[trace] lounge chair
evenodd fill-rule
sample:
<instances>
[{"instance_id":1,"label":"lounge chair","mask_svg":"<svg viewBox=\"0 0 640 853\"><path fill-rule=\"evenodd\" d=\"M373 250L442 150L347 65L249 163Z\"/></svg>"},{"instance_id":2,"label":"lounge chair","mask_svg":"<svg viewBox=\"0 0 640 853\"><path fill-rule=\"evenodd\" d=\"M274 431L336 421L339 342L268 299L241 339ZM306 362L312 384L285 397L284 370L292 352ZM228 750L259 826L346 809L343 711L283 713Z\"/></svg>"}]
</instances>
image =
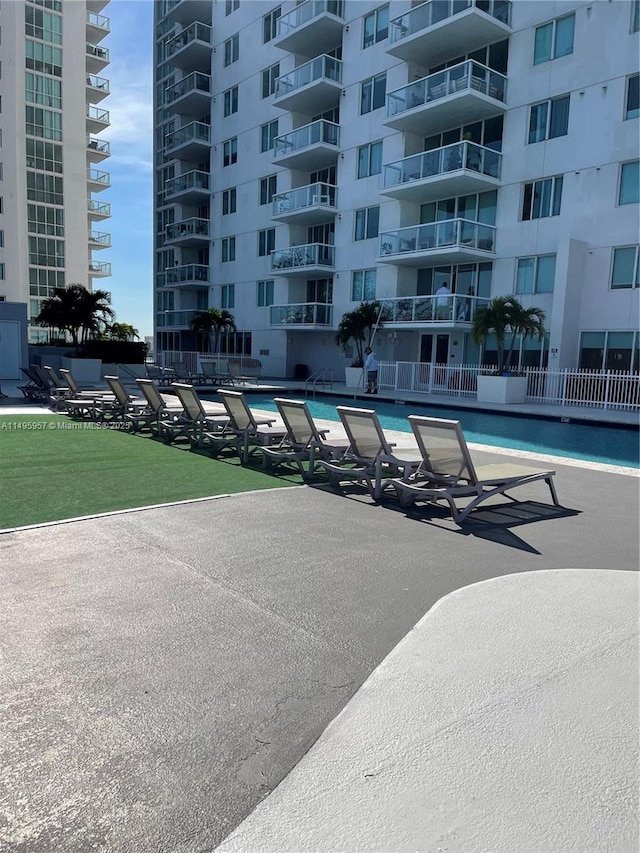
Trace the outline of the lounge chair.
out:
<instances>
[{"instance_id":1,"label":"lounge chair","mask_svg":"<svg viewBox=\"0 0 640 853\"><path fill-rule=\"evenodd\" d=\"M130 395L123 386L118 376L105 375L105 379L115 399L111 400L104 399L96 401L96 412L99 419L106 420L112 420L118 418L124 419L125 415L131 412L142 411L146 409L148 405L146 399Z\"/></svg>"},{"instance_id":2,"label":"lounge chair","mask_svg":"<svg viewBox=\"0 0 640 853\"><path fill-rule=\"evenodd\" d=\"M161 385L168 385L172 382L177 381L177 377L174 369L152 364L145 365L147 378Z\"/></svg>"},{"instance_id":3,"label":"lounge chair","mask_svg":"<svg viewBox=\"0 0 640 853\"><path fill-rule=\"evenodd\" d=\"M221 404L201 401L197 393L191 385L183 383L171 383L182 406L182 412L175 419L158 421L158 435L169 444L181 436L187 437L193 446L199 446L202 442L203 433L219 433L229 422L225 407Z\"/></svg>"},{"instance_id":4,"label":"lounge chair","mask_svg":"<svg viewBox=\"0 0 640 853\"><path fill-rule=\"evenodd\" d=\"M18 386L26 399L33 402L39 402L48 401L50 396L50 387L48 382L46 382L36 370L34 364L29 368L20 368L20 370L28 380L27 384Z\"/></svg>"},{"instance_id":5,"label":"lounge chair","mask_svg":"<svg viewBox=\"0 0 640 853\"><path fill-rule=\"evenodd\" d=\"M147 404L146 408L135 411L130 411L125 414L125 420L132 424L132 432L138 432L148 427L150 431L158 433L157 425L160 420L169 420L178 418L184 408L175 394L160 394L153 380L148 378L137 378L136 383L140 389Z\"/></svg>"},{"instance_id":6,"label":"lounge chair","mask_svg":"<svg viewBox=\"0 0 640 853\"><path fill-rule=\"evenodd\" d=\"M231 384L236 384L245 385L251 381L252 377L242 375L240 363L229 361L228 364L228 378Z\"/></svg>"},{"instance_id":7,"label":"lounge chair","mask_svg":"<svg viewBox=\"0 0 640 853\"><path fill-rule=\"evenodd\" d=\"M319 463L326 471L331 485L336 489L343 480L355 480L366 485L375 500L381 496L386 481L402 472L405 477L417 468L423 460L414 438L409 436L400 443L390 441L384 432L375 410L338 406L337 410L350 442L350 448L340 461L323 461Z\"/></svg>"},{"instance_id":8,"label":"lounge chair","mask_svg":"<svg viewBox=\"0 0 640 853\"><path fill-rule=\"evenodd\" d=\"M269 417L256 416L249 407L242 392L219 388L217 392L227 411L230 421L221 439L236 438L226 442L226 446L234 446L240 457L242 464L247 464L250 455L260 447L266 446L284 439L287 433L287 426L277 417ZM218 443L215 435L204 434L206 438L210 440L216 449Z\"/></svg>"},{"instance_id":9,"label":"lounge chair","mask_svg":"<svg viewBox=\"0 0 640 853\"><path fill-rule=\"evenodd\" d=\"M100 397L113 398L113 393L104 388L84 388L80 387L70 371L62 367L59 371L64 383L68 386L74 398L85 397L93 399Z\"/></svg>"},{"instance_id":10,"label":"lounge chair","mask_svg":"<svg viewBox=\"0 0 640 853\"><path fill-rule=\"evenodd\" d=\"M275 468L281 465L290 465L297 469L305 479L310 478L318 468L320 460L333 460L341 458L349 448L350 442L342 430L322 429L318 427L309 411L307 403L303 401L275 398L276 405L287 430L285 438L277 444L260 448L263 455L263 464L266 469ZM308 463L306 469L304 463Z\"/></svg>"},{"instance_id":11,"label":"lounge chair","mask_svg":"<svg viewBox=\"0 0 640 853\"><path fill-rule=\"evenodd\" d=\"M473 509L491 497L502 494L511 499L506 491L543 479L548 485L554 506L559 505L553 479L556 471L509 463L488 464L475 467L459 421L411 415L409 419L422 457L422 463L412 475L391 481L401 505L406 507L418 501L436 502L442 499L448 503L455 523L461 525ZM456 499L472 498L462 509L457 506Z\"/></svg>"},{"instance_id":12,"label":"lounge chair","mask_svg":"<svg viewBox=\"0 0 640 853\"><path fill-rule=\"evenodd\" d=\"M186 384L200 384L202 378L202 374L192 372L184 361L177 361L179 362L174 362L172 366L175 374L175 377L172 384L176 382Z\"/></svg>"}]
</instances>

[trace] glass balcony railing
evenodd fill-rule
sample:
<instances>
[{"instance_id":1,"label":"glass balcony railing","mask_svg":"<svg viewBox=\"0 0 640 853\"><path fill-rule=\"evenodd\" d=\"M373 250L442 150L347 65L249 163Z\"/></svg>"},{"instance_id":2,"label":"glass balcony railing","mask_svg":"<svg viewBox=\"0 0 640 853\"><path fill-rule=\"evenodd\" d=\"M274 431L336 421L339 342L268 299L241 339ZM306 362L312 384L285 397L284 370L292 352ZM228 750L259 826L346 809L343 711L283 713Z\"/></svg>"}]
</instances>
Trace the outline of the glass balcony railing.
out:
<instances>
[{"instance_id":1,"label":"glass balcony railing","mask_svg":"<svg viewBox=\"0 0 640 853\"><path fill-rule=\"evenodd\" d=\"M332 321L333 305L318 303L302 303L297 304L274 306L270 306L270 325L289 325L293 326L308 325L331 325Z\"/></svg>"},{"instance_id":2,"label":"glass balcony railing","mask_svg":"<svg viewBox=\"0 0 640 853\"><path fill-rule=\"evenodd\" d=\"M98 89L102 92L109 94L109 80L99 77L95 75L87 75L87 79L86 81L88 86L94 89Z\"/></svg>"},{"instance_id":3,"label":"glass balcony railing","mask_svg":"<svg viewBox=\"0 0 640 853\"><path fill-rule=\"evenodd\" d=\"M170 240L193 236L204 237L209 237L209 220L195 217L194 217L171 224L166 227L166 239Z\"/></svg>"},{"instance_id":4,"label":"glass balcony railing","mask_svg":"<svg viewBox=\"0 0 640 853\"><path fill-rule=\"evenodd\" d=\"M165 184L165 192L166 196L170 196L190 190L209 190L209 173L197 170L192 170L182 175L169 180Z\"/></svg>"},{"instance_id":5,"label":"glass balcony railing","mask_svg":"<svg viewBox=\"0 0 640 853\"><path fill-rule=\"evenodd\" d=\"M104 155L110 155L110 143L106 140L87 138L87 149Z\"/></svg>"},{"instance_id":6,"label":"glass balcony railing","mask_svg":"<svg viewBox=\"0 0 640 853\"><path fill-rule=\"evenodd\" d=\"M102 61L109 62L109 50L105 48L87 43L86 46L86 51L87 55L94 58Z\"/></svg>"},{"instance_id":7,"label":"glass balcony railing","mask_svg":"<svg viewBox=\"0 0 640 853\"><path fill-rule=\"evenodd\" d=\"M490 300L469 295L455 295L450 296L434 295L379 300L381 305L381 321L388 324L393 323L450 322L468 322L472 321L478 308L487 306Z\"/></svg>"},{"instance_id":8,"label":"glass balcony railing","mask_svg":"<svg viewBox=\"0 0 640 853\"><path fill-rule=\"evenodd\" d=\"M199 122L192 122L173 132L166 134L165 139L165 146L168 150L190 142L201 142L206 145L209 145L210 133L210 125Z\"/></svg>"},{"instance_id":9,"label":"glass balcony railing","mask_svg":"<svg viewBox=\"0 0 640 853\"><path fill-rule=\"evenodd\" d=\"M320 15L326 13L332 14L340 18L344 17L344 4L343 0L307 0L297 6L289 13L279 18L277 32L277 38L285 37L289 35L294 31Z\"/></svg>"},{"instance_id":10,"label":"glass balcony railing","mask_svg":"<svg viewBox=\"0 0 640 853\"><path fill-rule=\"evenodd\" d=\"M275 85L275 98L280 98L316 81L326 79L339 83L342 81L342 62L326 55L322 55L302 65L290 72L277 78Z\"/></svg>"},{"instance_id":11,"label":"glass balcony railing","mask_svg":"<svg viewBox=\"0 0 640 853\"><path fill-rule=\"evenodd\" d=\"M169 104L186 95L193 93L197 93L205 95L210 94L211 88L211 76L198 72L193 72L166 89L166 103Z\"/></svg>"},{"instance_id":12,"label":"glass balcony railing","mask_svg":"<svg viewBox=\"0 0 640 853\"><path fill-rule=\"evenodd\" d=\"M157 327L174 327L189 328L191 322L199 312L196 310L178 310L176 311L165 311L157 312L156 317L156 323Z\"/></svg>"},{"instance_id":13,"label":"glass balcony railing","mask_svg":"<svg viewBox=\"0 0 640 853\"><path fill-rule=\"evenodd\" d=\"M407 227L396 231L383 233L380 238L380 256L410 253L454 246L460 246L492 252L495 238L495 226L458 218L431 223Z\"/></svg>"},{"instance_id":14,"label":"glass balcony railing","mask_svg":"<svg viewBox=\"0 0 640 853\"><path fill-rule=\"evenodd\" d=\"M97 275L111 275L111 263L107 262L89 262L89 273Z\"/></svg>"},{"instance_id":15,"label":"glass balcony railing","mask_svg":"<svg viewBox=\"0 0 640 853\"><path fill-rule=\"evenodd\" d=\"M109 111L97 108L93 106L86 106L86 115L90 120L99 122L108 125L110 122L110 116Z\"/></svg>"},{"instance_id":16,"label":"glass balcony railing","mask_svg":"<svg viewBox=\"0 0 640 853\"><path fill-rule=\"evenodd\" d=\"M389 21L389 32L391 44L414 35L442 21L459 14L470 8L475 7L505 24L510 26L511 4L508 0L430 0Z\"/></svg>"},{"instance_id":17,"label":"glass balcony railing","mask_svg":"<svg viewBox=\"0 0 640 853\"><path fill-rule=\"evenodd\" d=\"M106 187L110 186L110 173L103 171L97 170L92 168L87 168L87 179L93 182L102 184Z\"/></svg>"},{"instance_id":18,"label":"glass balcony railing","mask_svg":"<svg viewBox=\"0 0 640 853\"><path fill-rule=\"evenodd\" d=\"M88 202L88 212L101 215L110 216L111 214L111 208L110 203L99 202L89 199Z\"/></svg>"},{"instance_id":19,"label":"glass balcony railing","mask_svg":"<svg viewBox=\"0 0 640 853\"><path fill-rule=\"evenodd\" d=\"M275 195L273 199L272 210L272 215L277 216L318 205L330 207L335 207L337 187L324 183L315 183Z\"/></svg>"},{"instance_id":20,"label":"glass balcony railing","mask_svg":"<svg viewBox=\"0 0 640 853\"><path fill-rule=\"evenodd\" d=\"M111 246L111 234L105 232L91 231L89 233L89 239L92 243L96 243L103 247L107 247Z\"/></svg>"},{"instance_id":21,"label":"glass balcony railing","mask_svg":"<svg viewBox=\"0 0 640 853\"><path fill-rule=\"evenodd\" d=\"M110 21L108 17L93 13L87 11L86 18L86 23L91 26L105 30L105 32L109 32L110 28Z\"/></svg>"},{"instance_id":22,"label":"glass balcony railing","mask_svg":"<svg viewBox=\"0 0 640 853\"><path fill-rule=\"evenodd\" d=\"M339 146L339 125L325 120L318 120L288 133L275 139L274 146L274 157L289 155L318 143L323 143Z\"/></svg>"},{"instance_id":23,"label":"glass balcony railing","mask_svg":"<svg viewBox=\"0 0 640 853\"><path fill-rule=\"evenodd\" d=\"M468 91L477 91L498 101L505 102L507 80L506 76L474 61L468 60L445 70L428 76L387 94L387 119L409 110L424 106L453 94Z\"/></svg>"},{"instance_id":24,"label":"glass balcony railing","mask_svg":"<svg viewBox=\"0 0 640 853\"><path fill-rule=\"evenodd\" d=\"M210 45L212 30L210 26L198 22L194 22L167 42L166 51L167 59L171 58L174 54L191 43L198 41L204 42Z\"/></svg>"},{"instance_id":25,"label":"glass balcony railing","mask_svg":"<svg viewBox=\"0 0 640 853\"><path fill-rule=\"evenodd\" d=\"M462 169L466 169L495 178L500 178L502 154L489 148L468 141L464 141L410 156L384 166L384 187L388 188Z\"/></svg>"},{"instance_id":26,"label":"glass balcony railing","mask_svg":"<svg viewBox=\"0 0 640 853\"><path fill-rule=\"evenodd\" d=\"M318 266L333 267L335 263L335 247L327 244L313 243L304 245L290 247L272 251L271 256L271 270L280 270Z\"/></svg>"},{"instance_id":27,"label":"glass balcony railing","mask_svg":"<svg viewBox=\"0 0 640 853\"><path fill-rule=\"evenodd\" d=\"M209 279L209 269L208 265L191 264L166 268L165 275L166 284L173 285L185 283L198 282L208 283Z\"/></svg>"}]
</instances>

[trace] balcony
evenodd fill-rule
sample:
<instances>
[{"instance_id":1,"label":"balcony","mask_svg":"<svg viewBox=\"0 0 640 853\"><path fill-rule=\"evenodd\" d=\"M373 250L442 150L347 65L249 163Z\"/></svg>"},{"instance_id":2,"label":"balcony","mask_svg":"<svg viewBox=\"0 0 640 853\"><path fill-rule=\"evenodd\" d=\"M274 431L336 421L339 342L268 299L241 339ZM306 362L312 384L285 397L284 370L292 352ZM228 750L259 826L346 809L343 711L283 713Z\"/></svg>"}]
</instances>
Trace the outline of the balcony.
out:
<instances>
[{"instance_id":1,"label":"balcony","mask_svg":"<svg viewBox=\"0 0 640 853\"><path fill-rule=\"evenodd\" d=\"M336 199L337 187L323 183L315 183L275 195L273 199L271 218L279 222L302 225L306 226L330 222L337 212Z\"/></svg>"},{"instance_id":2,"label":"balcony","mask_svg":"<svg viewBox=\"0 0 640 853\"><path fill-rule=\"evenodd\" d=\"M344 0L306 0L287 14L279 18L277 34L273 44L277 47L292 53L296 53L309 57L314 57L332 50L340 44L344 25Z\"/></svg>"},{"instance_id":3,"label":"balcony","mask_svg":"<svg viewBox=\"0 0 640 853\"><path fill-rule=\"evenodd\" d=\"M194 217L166 226L166 243L178 246L201 246L209 243L209 220L195 217Z\"/></svg>"},{"instance_id":4,"label":"balcony","mask_svg":"<svg viewBox=\"0 0 640 853\"><path fill-rule=\"evenodd\" d=\"M210 149L210 125L194 121L177 130L167 134L165 138L165 155L171 155L175 158L190 161L200 161L209 157Z\"/></svg>"},{"instance_id":5,"label":"balcony","mask_svg":"<svg viewBox=\"0 0 640 853\"><path fill-rule=\"evenodd\" d=\"M92 133L95 133L110 127L110 116L109 111L97 108L93 106L86 106L86 122L87 130Z\"/></svg>"},{"instance_id":6,"label":"balcony","mask_svg":"<svg viewBox=\"0 0 640 853\"><path fill-rule=\"evenodd\" d=\"M87 180L89 187L88 186L90 192L98 192L108 188L111 186L110 177L110 173L91 168L87 168Z\"/></svg>"},{"instance_id":7,"label":"balcony","mask_svg":"<svg viewBox=\"0 0 640 853\"><path fill-rule=\"evenodd\" d=\"M156 326L159 328L169 328L177 330L186 330L190 329L190 324L196 315L201 312L193 310L162 311L156 313Z\"/></svg>"},{"instance_id":8,"label":"balcony","mask_svg":"<svg viewBox=\"0 0 640 853\"><path fill-rule=\"evenodd\" d=\"M87 75L86 82L86 103L98 103L110 94L109 80L93 75Z\"/></svg>"},{"instance_id":9,"label":"balcony","mask_svg":"<svg viewBox=\"0 0 640 853\"><path fill-rule=\"evenodd\" d=\"M321 303L303 303L286 305L270 306L270 326L305 327L321 327L325 328L332 325L333 313L333 305Z\"/></svg>"},{"instance_id":10,"label":"balcony","mask_svg":"<svg viewBox=\"0 0 640 853\"><path fill-rule=\"evenodd\" d=\"M276 250L271 253L271 271L279 276L312 278L316 273L324 276L334 271L335 263L335 250L334 246L317 243L313 243Z\"/></svg>"},{"instance_id":11,"label":"balcony","mask_svg":"<svg viewBox=\"0 0 640 853\"><path fill-rule=\"evenodd\" d=\"M109 50L93 44L87 43L86 46L86 68L89 73L95 74L103 70L109 63Z\"/></svg>"},{"instance_id":12,"label":"balcony","mask_svg":"<svg viewBox=\"0 0 640 853\"><path fill-rule=\"evenodd\" d=\"M111 276L111 263L107 262L93 262L93 261L89 263L89 277L106 277Z\"/></svg>"},{"instance_id":13,"label":"balcony","mask_svg":"<svg viewBox=\"0 0 640 853\"><path fill-rule=\"evenodd\" d=\"M495 237L495 226L459 218L403 228L396 231L383 233L380 237L380 254L377 261L381 263L389 263L402 266L420 267L435 263L469 263L491 259L494 253Z\"/></svg>"},{"instance_id":14,"label":"balcony","mask_svg":"<svg viewBox=\"0 0 640 853\"><path fill-rule=\"evenodd\" d=\"M111 234L104 232L90 231L88 236L89 248L96 250L103 249L111 247Z\"/></svg>"},{"instance_id":15,"label":"balcony","mask_svg":"<svg viewBox=\"0 0 640 853\"><path fill-rule=\"evenodd\" d=\"M167 201L180 202L184 204L201 204L207 202L209 195L209 183L210 177L209 173L197 170L193 170L165 182L165 198Z\"/></svg>"},{"instance_id":16,"label":"balcony","mask_svg":"<svg viewBox=\"0 0 640 853\"><path fill-rule=\"evenodd\" d=\"M383 188L380 194L404 201L423 203L441 198L459 196L491 190L500 185L502 153L468 141L464 141L411 156L383 166Z\"/></svg>"},{"instance_id":17,"label":"balcony","mask_svg":"<svg viewBox=\"0 0 640 853\"><path fill-rule=\"evenodd\" d=\"M209 289L209 282L210 270L207 265L193 264L184 265L167 268L165 272L165 285L174 288Z\"/></svg>"},{"instance_id":18,"label":"balcony","mask_svg":"<svg viewBox=\"0 0 640 853\"><path fill-rule=\"evenodd\" d=\"M279 108L310 115L322 113L338 104L342 90L342 62L324 54L298 67L293 71L277 78L275 85L275 94L274 105Z\"/></svg>"},{"instance_id":19,"label":"balcony","mask_svg":"<svg viewBox=\"0 0 640 853\"><path fill-rule=\"evenodd\" d=\"M99 220L109 218L111 215L111 207L109 203L99 202L92 199L88 199L87 206L89 220Z\"/></svg>"},{"instance_id":20,"label":"balcony","mask_svg":"<svg viewBox=\"0 0 640 853\"><path fill-rule=\"evenodd\" d=\"M339 152L339 143L340 129L339 125L323 120L318 120L288 133L275 139L273 161L275 165L308 172L328 167L336 162Z\"/></svg>"},{"instance_id":21,"label":"balcony","mask_svg":"<svg viewBox=\"0 0 640 853\"><path fill-rule=\"evenodd\" d=\"M183 25L187 25L195 21L201 21L205 24L210 25L212 21L212 10L213 4L207 0L170 0L167 4L167 10L166 17Z\"/></svg>"},{"instance_id":22,"label":"balcony","mask_svg":"<svg viewBox=\"0 0 640 853\"><path fill-rule=\"evenodd\" d=\"M109 34L110 30L110 21L107 17L87 11L86 16L86 37L91 43L96 43Z\"/></svg>"},{"instance_id":23,"label":"balcony","mask_svg":"<svg viewBox=\"0 0 640 853\"><path fill-rule=\"evenodd\" d=\"M184 71L210 71L212 50L211 39L212 31L210 26L198 22L194 22L181 32L168 41L166 47L166 56L171 65Z\"/></svg>"},{"instance_id":24,"label":"balcony","mask_svg":"<svg viewBox=\"0 0 640 853\"><path fill-rule=\"evenodd\" d=\"M211 102L211 76L199 72L194 72L167 88L166 93L166 106L170 111L183 115L201 116L209 111Z\"/></svg>"},{"instance_id":25,"label":"balcony","mask_svg":"<svg viewBox=\"0 0 640 853\"><path fill-rule=\"evenodd\" d=\"M430 135L445 129L486 119L505 107L507 77L483 65L469 60L416 81L387 95L387 117L384 124L397 130L408 131L423 136Z\"/></svg>"},{"instance_id":26,"label":"balcony","mask_svg":"<svg viewBox=\"0 0 640 853\"><path fill-rule=\"evenodd\" d=\"M490 300L469 295L458 295L444 296L432 295L379 300L381 305L381 320L386 328L422 328L432 326L440 327L445 326L458 328L464 331L469 328L478 308L485 307Z\"/></svg>"},{"instance_id":27,"label":"balcony","mask_svg":"<svg viewBox=\"0 0 640 853\"><path fill-rule=\"evenodd\" d=\"M110 143L105 140L87 138L87 162L98 162L110 157Z\"/></svg>"},{"instance_id":28,"label":"balcony","mask_svg":"<svg viewBox=\"0 0 640 853\"><path fill-rule=\"evenodd\" d=\"M426 56L432 67L451 57L468 54L481 47L507 37L510 33L511 2L507 0L430 0L389 21L390 45L386 51L402 59L423 64Z\"/></svg>"}]
</instances>

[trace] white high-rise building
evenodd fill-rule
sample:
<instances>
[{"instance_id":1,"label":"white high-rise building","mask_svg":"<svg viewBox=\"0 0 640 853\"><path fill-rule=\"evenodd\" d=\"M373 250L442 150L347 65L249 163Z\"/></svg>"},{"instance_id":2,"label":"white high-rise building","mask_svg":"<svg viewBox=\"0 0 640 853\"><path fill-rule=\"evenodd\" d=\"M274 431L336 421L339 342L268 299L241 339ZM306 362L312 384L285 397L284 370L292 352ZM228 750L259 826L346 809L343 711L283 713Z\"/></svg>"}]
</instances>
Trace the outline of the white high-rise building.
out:
<instances>
[{"instance_id":1,"label":"white high-rise building","mask_svg":"<svg viewBox=\"0 0 640 853\"><path fill-rule=\"evenodd\" d=\"M639 2L488 0L429 0L425 3L330 0L283 2L164 0L156 4L156 267L155 310L157 351L194 351L198 342L188 326L195 312L207 307L226 308L234 315L238 332L223 339L223 351L259 357L266 375L293 377L296 364L337 369L348 364L334 339L342 315L369 299L383 302L383 324L375 343L381 360L474 365L482 355L470 335L472 312L496 295L513 294L526 306L545 310L548 338L521 342L520 364L638 370L639 216ZM435 296L444 283L452 297ZM482 358L492 358L490 341Z\"/></svg>"},{"instance_id":2,"label":"white high-rise building","mask_svg":"<svg viewBox=\"0 0 640 853\"><path fill-rule=\"evenodd\" d=\"M109 81L102 76L109 62L109 52L101 43L109 33L109 19L101 13L109 0L3 0L0 4L0 301L27 303L31 320L38 314L40 303L55 287L77 282L91 288L95 280L110 276L110 264L99 259L97 252L111 245L110 235L102 231L104 221L110 217L110 206L99 194L110 186L110 179L102 164L109 156L109 143L100 138L100 133L109 126L109 114L101 104L109 92ZM48 329L29 327L29 342L48 339Z\"/></svg>"}]
</instances>

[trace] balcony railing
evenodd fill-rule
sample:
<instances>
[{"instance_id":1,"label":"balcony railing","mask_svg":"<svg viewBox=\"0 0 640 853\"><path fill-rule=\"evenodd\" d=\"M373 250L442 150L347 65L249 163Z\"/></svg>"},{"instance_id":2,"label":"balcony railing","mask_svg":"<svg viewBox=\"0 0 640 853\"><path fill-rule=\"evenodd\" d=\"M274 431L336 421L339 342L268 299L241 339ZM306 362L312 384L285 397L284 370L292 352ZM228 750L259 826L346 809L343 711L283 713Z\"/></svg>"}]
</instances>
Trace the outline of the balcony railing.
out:
<instances>
[{"instance_id":1,"label":"balcony railing","mask_svg":"<svg viewBox=\"0 0 640 853\"><path fill-rule=\"evenodd\" d=\"M111 262L89 262L89 270L90 274L107 276L111 276Z\"/></svg>"},{"instance_id":2,"label":"balcony railing","mask_svg":"<svg viewBox=\"0 0 640 853\"><path fill-rule=\"evenodd\" d=\"M172 327L189 328L190 323L199 312L196 310L179 310L177 311L165 311L157 312L156 317L156 323L157 327Z\"/></svg>"},{"instance_id":3,"label":"balcony railing","mask_svg":"<svg viewBox=\"0 0 640 853\"><path fill-rule=\"evenodd\" d=\"M315 183L273 196L272 215L277 216L314 206L336 207L336 187L325 183Z\"/></svg>"},{"instance_id":4,"label":"balcony railing","mask_svg":"<svg viewBox=\"0 0 640 853\"><path fill-rule=\"evenodd\" d=\"M90 231L89 234L89 242L99 244L101 248L106 248L111 246L111 234L106 232Z\"/></svg>"},{"instance_id":5,"label":"balcony railing","mask_svg":"<svg viewBox=\"0 0 640 853\"><path fill-rule=\"evenodd\" d=\"M432 295L379 300L381 307L381 321L388 324L395 323L417 324L433 322L471 322L478 308L485 307L489 303L489 299L466 295L457 295L453 294L450 296Z\"/></svg>"},{"instance_id":6,"label":"balcony railing","mask_svg":"<svg viewBox=\"0 0 640 853\"><path fill-rule=\"evenodd\" d=\"M275 85L275 94L276 100L314 82L323 79L327 79L338 83L342 82L342 62L326 55L322 55L298 67L292 71L277 78Z\"/></svg>"},{"instance_id":7,"label":"balcony railing","mask_svg":"<svg viewBox=\"0 0 640 853\"><path fill-rule=\"evenodd\" d=\"M343 0L304 0L306 1L297 6L289 13L279 18L278 22L277 37L279 39L289 35L298 28L303 26L321 14L328 13L340 18L344 17L344 4Z\"/></svg>"},{"instance_id":8,"label":"balcony railing","mask_svg":"<svg viewBox=\"0 0 640 853\"><path fill-rule=\"evenodd\" d=\"M165 274L166 285L172 285L197 282L201 282L207 284L209 280L209 266L197 264L190 264L180 266L167 268Z\"/></svg>"},{"instance_id":9,"label":"balcony railing","mask_svg":"<svg viewBox=\"0 0 640 853\"><path fill-rule=\"evenodd\" d=\"M389 34L391 44L414 35L442 21L459 14L474 6L505 24L510 26L511 6L510 0L430 0L395 18L391 19L389 23Z\"/></svg>"},{"instance_id":10,"label":"balcony railing","mask_svg":"<svg viewBox=\"0 0 640 853\"><path fill-rule=\"evenodd\" d=\"M318 143L325 143L338 147L340 126L325 120L318 120L276 138L274 144L274 157L289 155Z\"/></svg>"},{"instance_id":11,"label":"balcony railing","mask_svg":"<svg viewBox=\"0 0 640 853\"><path fill-rule=\"evenodd\" d=\"M474 61L469 60L416 81L392 92L387 95L387 118L424 106L453 94L468 91L477 91L498 101L505 102L507 80L506 76Z\"/></svg>"},{"instance_id":12,"label":"balcony railing","mask_svg":"<svg viewBox=\"0 0 640 853\"><path fill-rule=\"evenodd\" d=\"M110 125L110 115L108 110L99 109L93 106L86 106L86 115L91 121L106 125Z\"/></svg>"},{"instance_id":13,"label":"balcony railing","mask_svg":"<svg viewBox=\"0 0 640 853\"><path fill-rule=\"evenodd\" d=\"M105 188L110 186L110 173L98 170L91 168L87 168L87 179L91 182L103 184Z\"/></svg>"},{"instance_id":14,"label":"balcony railing","mask_svg":"<svg viewBox=\"0 0 640 853\"><path fill-rule=\"evenodd\" d=\"M321 303L302 303L297 304L270 306L270 325L285 325L290 326L313 325L332 325L333 306Z\"/></svg>"},{"instance_id":15,"label":"balcony railing","mask_svg":"<svg viewBox=\"0 0 640 853\"><path fill-rule=\"evenodd\" d=\"M110 93L109 92L109 80L95 75L87 75L87 79L86 82L88 86L94 89L97 89L106 94Z\"/></svg>"},{"instance_id":16,"label":"balcony railing","mask_svg":"<svg viewBox=\"0 0 640 853\"><path fill-rule=\"evenodd\" d=\"M169 180L165 184L165 192L166 196L170 196L192 190L198 190L209 191L209 173L197 170L192 170L184 174Z\"/></svg>"},{"instance_id":17,"label":"balcony railing","mask_svg":"<svg viewBox=\"0 0 640 853\"><path fill-rule=\"evenodd\" d=\"M185 126L165 135L165 145L166 149L171 149L190 142L200 142L205 145L209 145L210 133L210 125L200 122L191 122Z\"/></svg>"},{"instance_id":18,"label":"balcony railing","mask_svg":"<svg viewBox=\"0 0 640 853\"><path fill-rule=\"evenodd\" d=\"M86 46L86 51L87 55L100 61L109 62L109 50L105 48L87 43Z\"/></svg>"},{"instance_id":19,"label":"balcony railing","mask_svg":"<svg viewBox=\"0 0 640 853\"><path fill-rule=\"evenodd\" d=\"M111 216L111 207L110 203L99 202L89 199L87 204L89 213L92 213L107 216Z\"/></svg>"},{"instance_id":20,"label":"balcony railing","mask_svg":"<svg viewBox=\"0 0 640 853\"><path fill-rule=\"evenodd\" d=\"M192 43L198 41L210 44L212 30L210 26L198 22L194 22L167 42L166 51L167 59L171 58L175 53Z\"/></svg>"},{"instance_id":21,"label":"balcony railing","mask_svg":"<svg viewBox=\"0 0 640 853\"><path fill-rule=\"evenodd\" d=\"M86 18L86 23L92 27L94 27L105 30L108 34L110 30L110 21L108 17L92 13L87 11Z\"/></svg>"},{"instance_id":22,"label":"balcony railing","mask_svg":"<svg viewBox=\"0 0 640 853\"><path fill-rule=\"evenodd\" d=\"M209 220L195 217L171 224L166 226L166 240L172 240L192 236L205 237L209 237Z\"/></svg>"},{"instance_id":23,"label":"balcony railing","mask_svg":"<svg viewBox=\"0 0 640 853\"><path fill-rule=\"evenodd\" d=\"M271 269L274 271L319 266L330 268L335 266L335 247L330 245L315 243L274 250L271 254Z\"/></svg>"},{"instance_id":24,"label":"balcony railing","mask_svg":"<svg viewBox=\"0 0 640 853\"><path fill-rule=\"evenodd\" d=\"M167 105L186 95L196 93L206 95L210 94L211 88L211 76L200 72L193 72L166 89L166 101Z\"/></svg>"},{"instance_id":25,"label":"balcony railing","mask_svg":"<svg viewBox=\"0 0 640 853\"><path fill-rule=\"evenodd\" d=\"M486 147L468 141L464 141L410 156L396 162L384 165L384 187L387 188L444 174L462 169L468 169L495 178L500 178L502 154Z\"/></svg>"},{"instance_id":26,"label":"balcony railing","mask_svg":"<svg viewBox=\"0 0 640 853\"><path fill-rule=\"evenodd\" d=\"M105 140L87 138L87 148L89 152L94 151L100 154L108 156L110 155L110 143Z\"/></svg>"},{"instance_id":27,"label":"balcony railing","mask_svg":"<svg viewBox=\"0 0 640 853\"><path fill-rule=\"evenodd\" d=\"M493 251L495 236L495 226L458 218L408 227L395 231L383 233L380 238L380 256L404 254L460 245L489 252Z\"/></svg>"}]
</instances>

